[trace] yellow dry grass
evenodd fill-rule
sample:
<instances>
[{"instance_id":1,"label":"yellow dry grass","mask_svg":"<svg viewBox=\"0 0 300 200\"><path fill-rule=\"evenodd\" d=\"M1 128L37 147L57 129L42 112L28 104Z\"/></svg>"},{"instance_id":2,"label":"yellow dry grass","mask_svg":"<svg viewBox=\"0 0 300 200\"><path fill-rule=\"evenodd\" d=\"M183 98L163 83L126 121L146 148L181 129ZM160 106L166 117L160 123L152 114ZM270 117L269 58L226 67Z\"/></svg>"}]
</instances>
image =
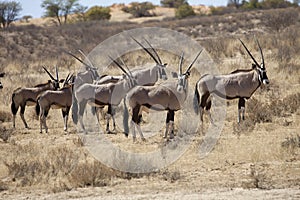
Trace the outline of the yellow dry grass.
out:
<instances>
[{"instance_id":1,"label":"yellow dry grass","mask_svg":"<svg viewBox=\"0 0 300 200\"><path fill-rule=\"evenodd\" d=\"M287 46L291 38L285 37L288 30L277 33L260 33L259 38L264 50L268 74L271 84L266 88L257 90L252 97L246 104L246 121L240 125L236 124L237 112L237 100L229 101L227 105L227 115L222 133L215 147L206 158L200 159L199 154L199 147L204 136L199 131L196 133L188 150L173 164L154 173L146 174L133 174L116 171L104 166L93 158L83 145L75 125L69 120L69 130L67 134L63 130L63 120L59 110L50 110L48 120L49 134L39 134L39 124L34 115L34 107L27 107L25 116L31 129L25 130L19 116L17 116L16 129L12 129L10 113L10 102L12 92L15 88L23 86L31 86L42 81L46 76L41 70L38 74L33 66L24 71L22 64L12 61L2 69L12 72L1 80L5 87L0 92L1 110L0 134L0 197L6 199L24 198L38 198L42 196L47 199L56 198L130 198L135 199L160 198L184 199L197 198L203 193L208 198L229 198L233 196L240 198L247 196L260 199L262 194L267 198L296 198L299 194L300 172L300 146L299 136L300 112L299 108L300 61L296 54L292 54L292 59L287 61L279 61L276 47L293 47L293 52L300 48L300 37L296 38L293 42L294 46ZM231 37L225 37L220 36L215 38L203 38L200 42L210 53L221 73L228 73L237 68L247 68L251 66L249 59L236 39ZM159 148L163 143L161 135L165 127L152 124L161 132L145 142L132 143L131 138L125 138L118 127L117 135L106 135L107 139L127 150L142 152ZM252 38L239 35L242 39L246 40L255 57L260 55ZM61 66L60 72L63 78L70 71L76 71L77 67ZM163 56L170 65L177 66L176 62L170 56ZM133 59L125 59L131 67L137 64L134 56L129 56ZM195 83L200 75L191 76L191 86ZM208 117L205 115L204 134L208 127ZM291 27L299 34L299 23ZM191 27L182 25L181 30L190 31ZM34 60L31 66L40 65ZM52 63L54 58L49 58L47 62ZM262 110L266 115L259 115ZM259 116L262 121L257 122Z\"/></svg>"}]
</instances>

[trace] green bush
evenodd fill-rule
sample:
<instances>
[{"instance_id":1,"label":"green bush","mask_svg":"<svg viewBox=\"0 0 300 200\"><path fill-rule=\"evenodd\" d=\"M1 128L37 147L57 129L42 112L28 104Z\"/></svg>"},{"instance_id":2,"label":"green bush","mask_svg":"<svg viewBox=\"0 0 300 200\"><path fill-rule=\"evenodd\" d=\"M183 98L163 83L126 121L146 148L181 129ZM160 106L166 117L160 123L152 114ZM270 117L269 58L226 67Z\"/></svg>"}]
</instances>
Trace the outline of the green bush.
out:
<instances>
[{"instance_id":1,"label":"green bush","mask_svg":"<svg viewBox=\"0 0 300 200\"><path fill-rule=\"evenodd\" d=\"M155 6L150 2L144 2L140 3L136 2L132 2L129 6L124 6L122 9L124 12L132 14L135 17L147 17L155 15L149 11L155 8Z\"/></svg>"},{"instance_id":2,"label":"green bush","mask_svg":"<svg viewBox=\"0 0 300 200\"><path fill-rule=\"evenodd\" d=\"M111 16L110 12L110 8L106 7L96 6L91 7L86 13L85 16L87 19L88 20L109 20Z\"/></svg>"},{"instance_id":3,"label":"green bush","mask_svg":"<svg viewBox=\"0 0 300 200\"><path fill-rule=\"evenodd\" d=\"M182 5L188 4L187 1L188 0L161 0L160 2L162 6L172 8L178 8Z\"/></svg>"},{"instance_id":4,"label":"green bush","mask_svg":"<svg viewBox=\"0 0 300 200\"><path fill-rule=\"evenodd\" d=\"M176 9L175 13L175 17L180 19L185 18L190 16L194 16L195 14L194 10L193 10L192 6L188 5L189 4L185 4L180 6Z\"/></svg>"}]
</instances>

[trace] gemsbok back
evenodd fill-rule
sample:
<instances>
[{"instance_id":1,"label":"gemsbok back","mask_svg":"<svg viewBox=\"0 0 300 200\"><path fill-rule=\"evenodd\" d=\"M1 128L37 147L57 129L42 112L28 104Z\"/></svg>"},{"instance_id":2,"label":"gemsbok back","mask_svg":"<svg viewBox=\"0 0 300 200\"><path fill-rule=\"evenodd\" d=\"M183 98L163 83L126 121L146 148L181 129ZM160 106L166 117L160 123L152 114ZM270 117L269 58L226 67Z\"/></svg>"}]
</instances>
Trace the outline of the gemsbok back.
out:
<instances>
[{"instance_id":1,"label":"gemsbok back","mask_svg":"<svg viewBox=\"0 0 300 200\"><path fill-rule=\"evenodd\" d=\"M28 106L32 106L36 104L36 102L38 95L47 90L55 90L59 89L59 83L64 81L58 79L58 72L56 67L56 78L54 78L50 72L44 67L43 68L51 78L47 83L39 84L35 86L32 88L17 88L17 89L13 91L12 98L11 109L13 116L13 126L15 129L15 120L19 107L21 107L20 116L24 124L25 128L29 128L26 121L24 117L25 107Z\"/></svg>"},{"instance_id":2,"label":"gemsbok back","mask_svg":"<svg viewBox=\"0 0 300 200\"><path fill-rule=\"evenodd\" d=\"M126 100L127 104L132 115L131 123L131 127L134 141L136 140L135 128L137 128L142 140L145 140L140 125L142 114L141 109L144 107L154 110L159 111L167 111L166 124L166 128L164 136L166 139L168 134L170 131L170 139L174 138L174 120L175 112L181 109L181 105L182 106L187 97L188 89L188 80L190 73L192 67L201 53L202 49L197 55L193 61L188 67L186 71L183 74L182 71L183 53L182 53L179 64L179 74L177 80L175 81L164 82L160 84L152 86L138 86L132 89L127 95ZM124 127L128 127L128 115L124 113ZM129 130L125 130L126 137L128 135Z\"/></svg>"},{"instance_id":3,"label":"gemsbok back","mask_svg":"<svg viewBox=\"0 0 300 200\"><path fill-rule=\"evenodd\" d=\"M77 124L79 120L79 122L82 130L86 133L85 127L83 123L83 116L85 108L87 104L91 105L95 107L102 107L106 105L108 106L107 120L106 131L108 133L112 133L109 129L109 123L110 117L114 115L112 107L119 105L121 101L125 96L130 89L135 86L135 82L132 78L129 72L126 71L117 61L113 60L114 63L125 73L126 77L123 79L115 83L111 83L98 85L94 84L86 83L75 89L74 93L75 101L73 101L72 114L74 123ZM115 123L114 128L115 130Z\"/></svg>"},{"instance_id":4,"label":"gemsbok back","mask_svg":"<svg viewBox=\"0 0 300 200\"><path fill-rule=\"evenodd\" d=\"M37 99L36 108L36 114L40 116L40 133L42 133L42 127L44 126L46 134L47 132L48 134L48 128L46 123L46 119L49 112L50 108L57 109L62 109L62 113L64 121L64 131L67 131L68 116L72 103L72 93L73 81L71 81L71 80L73 76L68 75L64 82L63 86L64 87L56 91L54 91L48 90L40 94Z\"/></svg>"},{"instance_id":5,"label":"gemsbok back","mask_svg":"<svg viewBox=\"0 0 300 200\"><path fill-rule=\"evenodd\" d=\"M257 39L255 38L257 45L258 45L261 57L261 65L257 62L243 42L240 40L241 43L253 61L252 68L247 70L235 70L229 74L223 75L213 75L207 74L202 76L196 84L194 100L194 109L196 114L200 113L200 119L203 123L203 119L204 107L208 112L211 107L211 98L209 98L212 93L222 98L230 100L238 98L238 124L242 120L244 120L245 106L245 99L249 99L252 95L262 84L265 85L270 84L267 76L266 71L263 53L260 45ZM209 112L211 123L213 121Z\"/></svg>"}]
</instances>

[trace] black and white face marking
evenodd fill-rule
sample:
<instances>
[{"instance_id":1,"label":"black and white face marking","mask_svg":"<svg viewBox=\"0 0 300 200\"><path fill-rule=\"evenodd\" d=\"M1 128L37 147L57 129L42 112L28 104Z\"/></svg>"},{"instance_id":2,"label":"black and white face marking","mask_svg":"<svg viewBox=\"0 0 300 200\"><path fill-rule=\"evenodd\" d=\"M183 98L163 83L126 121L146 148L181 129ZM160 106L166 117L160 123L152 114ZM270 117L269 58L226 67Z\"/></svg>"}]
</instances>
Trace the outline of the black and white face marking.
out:
<instances>
[{"instance_id":1,"label":"black and white face marking","mask_svg":"<svg viewBox=\"0 0 300 200\"><path fill-rule=\"evenodd\" d=\"M177 90L180 94L181 93L186 90L187 86L187 81L188 75L186 74L182 74L184 75L179 75L178 78Z\"/></svg>"},{"instance_id":2,"label":"black and white face marking","mask_svg":"<svg viewBox=\"0 0 300 200\"><path fill-rule=\"evenodd\" d=\"M167 65L168 64L161 64L163 65L159 64L157 65L158 69L159 78L163 80L167 80L167 75L165 69Z\"/></svg>"},{"instance_id":3,"label":"black and white face marking","mask_svg":"<svg viewBox=\"0 0 300 200\"><path fill-rule=\"evenodd\" d=\"M257 67L259 73L259 77L260 83L261 81L264 85L268 85L269 84L269 80L267 76L267 72L263 64L262 63L260 67Z\"/></svg>"},{"instance_id":4,"label":"black and white face marking","mask_svg":"<svg viewBox=\"0 0 300 200\"><path fill-rule=\"evenodd\" d=\"M0 81L0 89L4 88L3 87L2 83Z\"/></svg>"}]
</instances>

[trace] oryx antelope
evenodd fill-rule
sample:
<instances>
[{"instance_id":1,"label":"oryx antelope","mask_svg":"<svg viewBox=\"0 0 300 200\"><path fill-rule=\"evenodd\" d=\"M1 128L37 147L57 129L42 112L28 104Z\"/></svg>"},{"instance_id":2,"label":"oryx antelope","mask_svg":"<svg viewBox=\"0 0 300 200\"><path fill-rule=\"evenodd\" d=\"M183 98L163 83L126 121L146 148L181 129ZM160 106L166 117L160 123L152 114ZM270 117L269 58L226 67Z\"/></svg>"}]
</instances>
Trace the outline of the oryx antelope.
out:
<instances>
[{"instance_id":1,"label":"oryx antelope","mask_svg":"<svg viewBox=\"0 0 300 200\"><path fill-rule=\"evenodd\" d=\"M0 76L1 78L4 77L5 73L0 73ZM0 89L4 88L3 87L2 83L0 81Z\"/></svg>"},{"instance_id":2,"label":"oryx antelope","mask_svg":"<svg viewBox=\"0 0 300 200\"><path fill-rule=\"evenodd\" d=\"M138 86L132 89L128 94L126 98L127 105L131 111L132 116L131 123L132 132L134 142L136 139L135 129L136 127L143 141L145 140L140 125L142 114L141 109L143 106L153 110L160 111L167 111L166 124L166 129L164 135L165 139L170 131L170 139L174 138L174 120L175 112L181 109L181 107L186 99L188 90L188 80L190 73L192 67L201 53L202 49L197 55L184 73L182 71L183 53L182 53L179 64L179 74L177 80L162 83L157 85L151 86ZM124 123L128 123L128 115L124 115ZM128 127L128 125L124 124L124 127Z\"/></svg>"},{"instance_id":3,"label":"oryx antelope","mask_svg":"<svg viewBox=\"0 0 300 200\"><path fill-rule=\"evenodd\" d=\"M137 85L146 86L151 86L155 84L159 79L166 80L167 80L166 68L167 64L163 64L157 52L147 40L145 40L154 53L156 55L154 55L144 46L134 38L132 37L133 40L140 46L141 46L144 51L147 52L156 63L156 65L150 67L134 70L131 72L134 79L136 79L137 83Z\"/></svg>"},{"instance_id":4,"label":"oryx antelope","mask_svg":"<svg viewBox=\"0 0 300 200\"><path fill-rule=\"evenodd\" d=\"M64 121L64 131L67 131L68 116L72 103L72 87L73 81L71 81L71 80L73 76L68 75L64 82L63 86L64 87L56 91L53 91L49 90L44 92L38 96L36 106L36 114L40 116L40 133L42 133L42 129L43 125L47 134L48 132L48 128L46 122L46 118L49 112L50 108L57 109L62 109L62 113Z\"/></svg>"},{"instance_id":5,"label":"oryx antelope","mask_svg":"<svg viewBox=\"0 0 300 200\"><path fill-rule=\"evenodd\" d=\"M19 107L21 107L20 114L20 116L25 126L25 128L29 128L24 117L25 107L28 106L32 106L36 104L36 100L38 96L38 95L47 90L57 90L59 87L59 83L64 81L58 79L58 72L56 67L56 78L54 78L50 72L44 67L43 68L51 78L47 83L39 84L35 86L32 88L17 88L17 89L13 91L12 98L11 109L13 116L13 126L15 129L15 120Z\"/></svg>"},{"instance_id":6,"label":"oryx antelope","mask_svg":"<svg viewBox=\"0 0 300 200\"><path fill-rule=\"evenodd\" d=\"M261 57L261 65L256 61L244 43L240 40L241 43L247 52L254 62L251 69L247 70L236 70L229 74L223 75L213 75L207 74L202 76L196 84L194 100L194 111L198 114L200 109L200 119L202 123L203 117L204 108L209 111L211 104L210 95L214 94L222 98L230 100L238 98L238 122L244 120L245 104L245 99L249 99L256 90L263 84L265 85L270 83L267 76L264 59L263 53L260 44L256 38L256 42L259 48L260 53ZM212 119L210 115L211 121L212 123Z\"/></svg>"},{"instance_id":7,"label":"oryx antelope","mask_svg":"<svg viewBox=\"0 0 300 200\"><path fill-rule=\"evenodd\" d=\"M112 59L115 64L125 73L126 76L127 77L115 83L111 83L98 85L86 83L82 85L74 91L74 96L77 101L73 101L73 105L72 109L73 115L73 120L76 125L79 119L79 122L82 130L86 133L85 127L83 123L83 115L85 108L87 104L97 107L102 107L106 105L108 106L106 132L110 133L109 124L110 116L113 116L112 107L119 105L120 101L124 98L128 91L136 84L129 73L116 61ZM115 123L114 128L115 130Z\"/></svg>"}]
</instances>

